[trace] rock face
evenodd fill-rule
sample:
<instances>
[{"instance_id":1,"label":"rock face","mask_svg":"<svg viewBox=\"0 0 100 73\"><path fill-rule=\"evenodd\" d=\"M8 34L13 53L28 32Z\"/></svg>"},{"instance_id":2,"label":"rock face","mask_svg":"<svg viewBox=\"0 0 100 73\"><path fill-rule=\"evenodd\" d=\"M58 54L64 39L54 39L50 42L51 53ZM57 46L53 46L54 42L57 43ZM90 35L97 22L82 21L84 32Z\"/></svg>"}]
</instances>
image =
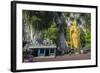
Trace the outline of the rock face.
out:
<instances>
[{"instance_id":1,"label":"rock face","mask_svg":"<svg viewBox=\"0 0 100 73\"><path fill-rule=\"evenodd\" d=\"M63 13L58 12L60 13L55 13L56 17L55 21L59 29L59 33L58 44L58 50L62 52L63 54L67 51L67 47L68 47L65 42L66 41L65 38L64 31L65 33L64 29L65 25L65 19Z\"/></svg>"},{"instance_id":2,"label":"rock face","mask_svg":"<svg viewBox=\"0 0 100 73\"><path fill-rule=\"evenodd\" d=\"M58 40L57 46L59 51L63 52L64 53L67 50L67 47L68 47L65 42L67 41L65 40L65 31L64 28L66 24L66 22L65 22L65 17L64 17L64 14L62 12L53 12L48 15L51 15L53 19L55 17L55 22L56 23L59 30L59 35L58 35L58 39L57 40ZM28 23L26 22L27 21L27 16L26 17L24 17L24 19L23 19L23 28L25 29L23 30L23 42L25 42L26 43L26 45L24 44L24 47L28 48L28 46L27 45L30 45L30 42L32 42L32 43L35 42L36 43L37 42L38 44L43 44L43 40L39 39L39 38L36 39L36 38L34 39L33 35L35 35L33 34L32 28L31 28L32 26L28 25ZM48 20L53 21L51 19ZM38 33L38 37L39 37L39 33ZM37 36L36 36L37 37ZM33 37L33 38L32 37ZM27 47L26 46L27 46Z\"/></svg>"}]
</instances>

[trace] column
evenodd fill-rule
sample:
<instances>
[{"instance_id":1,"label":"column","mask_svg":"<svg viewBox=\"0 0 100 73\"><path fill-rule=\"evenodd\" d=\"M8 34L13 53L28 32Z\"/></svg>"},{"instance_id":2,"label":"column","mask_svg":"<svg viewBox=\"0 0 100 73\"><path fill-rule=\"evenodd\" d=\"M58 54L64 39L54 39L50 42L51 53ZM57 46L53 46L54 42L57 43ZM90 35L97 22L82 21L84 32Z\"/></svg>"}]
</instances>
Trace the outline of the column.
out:
<instances>
[{"instance_id":1,"label":"column","mask_svg":"<svg viewBox=\"0 0 100 73\"><path fill-rule=\"evenodd\" d=\"M38 47L38 56L40 56L40 49Z\"/></svg>"}]
</instances>

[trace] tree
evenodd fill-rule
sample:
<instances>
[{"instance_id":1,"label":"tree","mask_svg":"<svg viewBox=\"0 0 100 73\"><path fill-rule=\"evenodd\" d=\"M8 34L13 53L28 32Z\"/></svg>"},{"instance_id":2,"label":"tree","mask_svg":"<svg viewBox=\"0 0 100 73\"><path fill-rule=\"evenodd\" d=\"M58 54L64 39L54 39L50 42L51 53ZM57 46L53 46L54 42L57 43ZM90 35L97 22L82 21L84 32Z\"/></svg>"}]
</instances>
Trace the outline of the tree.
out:
<instances>
[{"instance_id":1,"label":"tree","mask_svg":"<svg viewBox=\"0 0 100 73\"><path fill-rule=\"evenodd\" d=\"M58 46L58 50L62 52L63 55L65 52L67 52L67 48L68 50L67 46L68 47L65 42L66 41L64 33L65 33L65 27L66 25L64 13L60 12L56 12L58 13L55 13L55 21L59 30L59 31L58 44L57 42Z\"/></svg>"}]
</instances>

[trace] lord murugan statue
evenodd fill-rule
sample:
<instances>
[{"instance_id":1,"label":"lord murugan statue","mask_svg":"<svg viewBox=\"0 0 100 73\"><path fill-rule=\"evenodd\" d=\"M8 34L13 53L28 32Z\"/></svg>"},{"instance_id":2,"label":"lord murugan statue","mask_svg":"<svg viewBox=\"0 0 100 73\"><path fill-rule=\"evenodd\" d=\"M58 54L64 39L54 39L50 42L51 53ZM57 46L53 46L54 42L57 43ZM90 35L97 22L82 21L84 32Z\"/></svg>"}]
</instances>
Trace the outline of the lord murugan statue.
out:
<instances>
[{"instance_id":1,"label":"lord murugan statue","mask_svg":"<svg viewBox=\"0 0 100 73\"><path fill-rule=\"evenodd\" d=\"M74 19L72 22L71 26L70 27L70 41L71 49L74 49L76 53L77 51L79 54L80 48L79 50L80 46L80 30L77 24L77 21Z\"/></svg>"}]
</instances>

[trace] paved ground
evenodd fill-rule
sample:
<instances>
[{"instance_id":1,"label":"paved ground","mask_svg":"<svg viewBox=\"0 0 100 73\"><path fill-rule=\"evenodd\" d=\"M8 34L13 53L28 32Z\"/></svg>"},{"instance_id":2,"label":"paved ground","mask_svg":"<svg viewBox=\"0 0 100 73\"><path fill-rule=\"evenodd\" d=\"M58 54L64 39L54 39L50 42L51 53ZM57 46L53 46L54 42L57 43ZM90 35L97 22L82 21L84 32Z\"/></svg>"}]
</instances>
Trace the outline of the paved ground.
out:
<instances>
[{"instance_id":1,"label":"paved ground","mask_svg":"<svg viewBox=\"0 0 100 73\"><path fill-rule=\"evenodd\" d=\"M43 57L38 58L34 58L34 60L32 61L37 62L52 61L63 61L67 60L65 61L70 60L82 60L91 59L91 57L90 53L86 53L88 54L78 54L74 55L76 54L72 55L66 55L53 57L47 57L43 58Z\"/></svg>"}]
</instances>

